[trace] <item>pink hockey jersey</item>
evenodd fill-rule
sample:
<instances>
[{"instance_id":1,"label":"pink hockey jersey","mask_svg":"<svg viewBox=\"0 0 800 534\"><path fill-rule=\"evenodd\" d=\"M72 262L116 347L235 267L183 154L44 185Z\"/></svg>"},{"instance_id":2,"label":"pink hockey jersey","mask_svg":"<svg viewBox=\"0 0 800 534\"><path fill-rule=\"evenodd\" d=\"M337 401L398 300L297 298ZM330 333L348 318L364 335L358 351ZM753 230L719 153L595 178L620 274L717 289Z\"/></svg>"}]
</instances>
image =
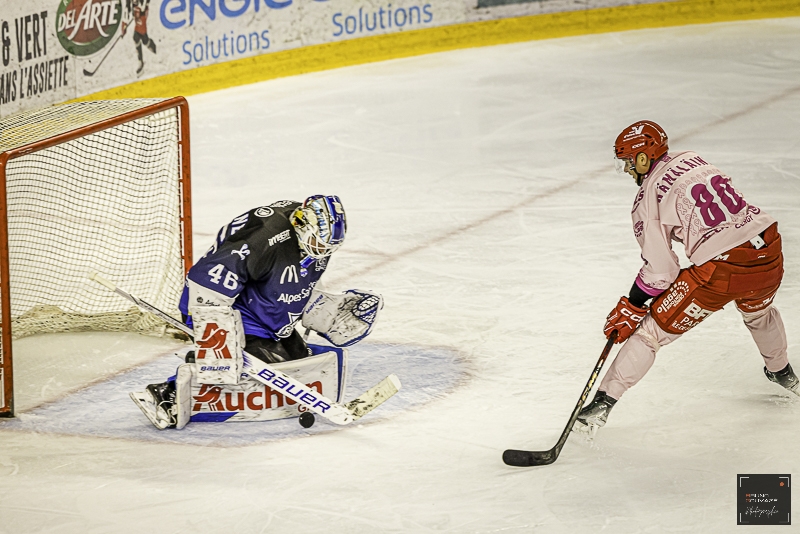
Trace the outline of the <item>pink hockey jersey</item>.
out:
<instances>
[{"instance_id":1,"label":"pink hockey jersey","mask_svg":"<svg viewBox=\"0 0 800 534\"><path fill-rule=\"evenodd\" d=\"M636 284L649 295L654 297L664 292L677 277L680 270L679 259L672 249L671 242L676 241L683 244L687 258L695 265L700 265L753 238L773 224L776 220L757 207L749 204L733 186L728 176L693 152L668 153L658 160L638 191L632 212L634 234L641 248L644 264L637 277Z\"/></svg>"}]
</instances>

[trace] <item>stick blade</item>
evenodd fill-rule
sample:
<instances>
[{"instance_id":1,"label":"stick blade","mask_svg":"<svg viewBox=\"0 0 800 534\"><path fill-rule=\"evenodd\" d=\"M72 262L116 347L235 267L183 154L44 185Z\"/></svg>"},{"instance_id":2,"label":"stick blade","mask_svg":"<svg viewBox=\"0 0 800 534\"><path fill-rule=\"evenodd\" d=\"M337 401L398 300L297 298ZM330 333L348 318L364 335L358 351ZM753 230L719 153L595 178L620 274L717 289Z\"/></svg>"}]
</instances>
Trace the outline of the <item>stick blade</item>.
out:
<instances>
[{"instance_id":1,"label":"stick blade","mask_svg":"<svg viewBox=\"0 0 800 534\"><path fill-rule=\"evenodd\" d=\"M554 463L558 456L556 450L540 451L530 451L509 449L504 451L503 456L503 460L506 465L518 467L525 467L547 465Z\"/></svg>"},{"instance_id":2,"label":"stick blade","mask_svg":"<svg viewBox=\"0 0 800 534\"><path fill-rule=\"evenodd\" d=\"M397 375L391 374L360 396L345 405L347 409L353 416L353 421L356 421L379 406L395 394L401 389L401 384Z\"/></svg>"}]
</instances>

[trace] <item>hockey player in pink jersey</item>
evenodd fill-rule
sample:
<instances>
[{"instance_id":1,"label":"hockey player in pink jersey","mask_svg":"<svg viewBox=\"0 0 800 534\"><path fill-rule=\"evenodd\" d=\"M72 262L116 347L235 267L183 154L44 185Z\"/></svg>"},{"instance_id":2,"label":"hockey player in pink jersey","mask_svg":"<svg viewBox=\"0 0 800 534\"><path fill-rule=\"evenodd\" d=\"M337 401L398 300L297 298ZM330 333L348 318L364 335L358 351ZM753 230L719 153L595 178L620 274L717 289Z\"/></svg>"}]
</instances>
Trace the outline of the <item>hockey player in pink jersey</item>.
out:
<instances>
[{"instance_id":1,"label":"hockey player in pink jersey","mask_svg":"<svg viewBox=\"0 0 800 534\"><path fill-rule=\"evenodd\" d=\"M788 361L786 335L780 314L772 303L783 276L781 240L775 219L757 207L748 203L723 172L694 152L668 152L668 137L660 126L650 121L639 121L626 128L615 140L616 170L632 177L639 187L632 209L633 232L641 248L643 263L627 298L623 296L607 318L604 331L607 338L615 329L619 334L616 342L624 344L602 381L592 402L579 413L578 422L591 427L603 427L611 409L624 393L644 376L653 364L658 350L676 339L730 302L734 302L764 359L764 371L768 379L800 396L800 384ZM673 241L682 244L692 265L682 270L671 245Z\"/></svg>"}]
</instances>

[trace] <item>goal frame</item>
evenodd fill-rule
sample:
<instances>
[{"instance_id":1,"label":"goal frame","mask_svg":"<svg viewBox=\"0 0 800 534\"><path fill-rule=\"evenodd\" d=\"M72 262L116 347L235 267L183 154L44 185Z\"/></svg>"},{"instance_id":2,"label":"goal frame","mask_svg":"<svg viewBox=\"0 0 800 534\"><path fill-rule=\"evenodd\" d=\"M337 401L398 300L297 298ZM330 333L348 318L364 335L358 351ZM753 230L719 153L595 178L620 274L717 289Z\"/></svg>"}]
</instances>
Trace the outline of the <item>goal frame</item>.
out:
<instances>
[{"instance_id":1,"label":"goal frame","mask_svg":"<svg viewBox=\"0 0 800 534\"><path fill-rule=\"evenodd\" d=\"M0 313L3 317L0 321L0 372L4 378L2 396L6 405L0 404L0 417L14 417L14 396L11 302L8 213L7 196L7 180L6 171L11 160L95 133L100 132L149 115L175 108L178 116L178 153L180 208L181 250L184 275L192 265L191 163L190 147L189 112L188 103L184 97L173 97L85 126L7 150L0 154Z\"/></svg>"}]
</instances>

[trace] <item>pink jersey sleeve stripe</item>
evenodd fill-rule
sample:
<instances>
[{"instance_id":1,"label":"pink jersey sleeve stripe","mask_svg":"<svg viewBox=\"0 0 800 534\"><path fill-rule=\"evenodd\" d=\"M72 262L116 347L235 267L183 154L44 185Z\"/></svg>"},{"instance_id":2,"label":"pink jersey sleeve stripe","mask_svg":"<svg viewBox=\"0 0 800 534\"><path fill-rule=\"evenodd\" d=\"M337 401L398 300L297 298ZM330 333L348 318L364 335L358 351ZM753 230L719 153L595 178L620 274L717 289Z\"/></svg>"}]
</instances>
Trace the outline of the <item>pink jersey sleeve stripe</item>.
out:
<instances>
[{"instance_id":1,"label":"pink jersey sleeve stripe","mask_svg":"<svg viewBox=\"0 0 800 534\"><path fill-rule=\"evenodd\" d=\"M649 286L642 281L641 276L637 276L635 283L639 288L647 294L652 297L656 297L663 293L666 290L660 289L656 289Z\"/></svg>"}]
</instances>

